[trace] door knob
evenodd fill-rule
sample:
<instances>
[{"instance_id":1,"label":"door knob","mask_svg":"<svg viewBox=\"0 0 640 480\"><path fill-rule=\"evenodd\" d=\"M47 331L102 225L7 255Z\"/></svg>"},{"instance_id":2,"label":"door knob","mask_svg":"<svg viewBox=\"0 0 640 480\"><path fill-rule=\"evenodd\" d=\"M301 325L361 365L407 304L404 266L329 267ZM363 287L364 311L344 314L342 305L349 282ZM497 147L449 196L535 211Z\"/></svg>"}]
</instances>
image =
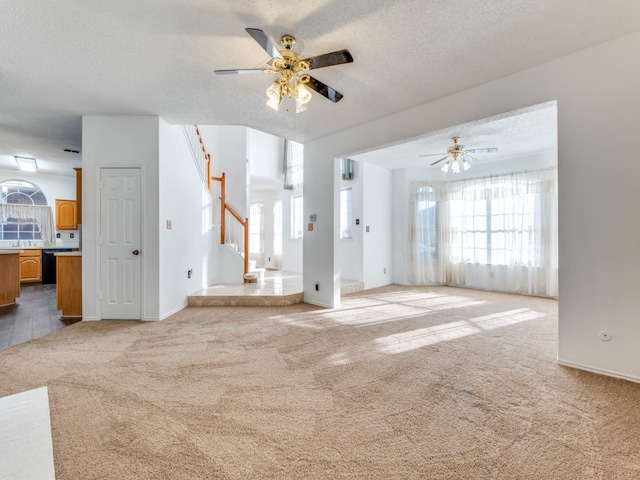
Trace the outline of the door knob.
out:
<instances>
[{"instance_id":1,"label":"door knob","mask_svg":"<svg viewBox=\"0 0 640 480\"><path fill-rule=\"evenodd\" d=\"M139 255L140 251L139 253L139 250L133 250L133 255Z\"/></svg>"}]
</instances>

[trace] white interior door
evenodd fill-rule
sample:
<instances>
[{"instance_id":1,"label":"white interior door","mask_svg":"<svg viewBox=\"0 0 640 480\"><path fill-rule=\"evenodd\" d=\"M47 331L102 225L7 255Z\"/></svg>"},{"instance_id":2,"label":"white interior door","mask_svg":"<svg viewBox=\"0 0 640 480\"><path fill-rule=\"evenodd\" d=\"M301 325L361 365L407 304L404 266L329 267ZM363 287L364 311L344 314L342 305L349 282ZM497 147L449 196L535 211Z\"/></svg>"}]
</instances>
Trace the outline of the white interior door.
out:
<instances>
[{"instance_id":1,"label":"white interior door","mask_svg":"<svg viewBox=\"0 0 640 480\"><path fill-rule=\"evenodd\" d=\"M101 319L141 319L141 256L145 253L141 251L141 172L139 168L102 168L101 173L100 189L101 227L100 243L101 269L100 277Z\"/></svg>"}]
</instances>

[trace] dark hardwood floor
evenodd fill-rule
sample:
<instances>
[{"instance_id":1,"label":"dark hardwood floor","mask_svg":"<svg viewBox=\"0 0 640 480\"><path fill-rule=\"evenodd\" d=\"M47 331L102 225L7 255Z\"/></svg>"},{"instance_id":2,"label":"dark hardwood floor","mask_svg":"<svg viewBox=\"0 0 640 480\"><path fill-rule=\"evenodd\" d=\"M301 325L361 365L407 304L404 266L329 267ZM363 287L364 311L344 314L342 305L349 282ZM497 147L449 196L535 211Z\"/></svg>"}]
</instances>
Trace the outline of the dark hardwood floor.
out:
<instances>
[{"instance_id":1,"label":"dark hardwood floor","mask_svg":"<svg viewBox=\"0 0 640 480\"><path fill-rule=\"evenodd\" d=\"M0 349L4 349L14 345L22 343L34 338L42 337L73 323L79 320L62 319L60 311L56 309L56 284L43 285L37 284L35 285L22 285L20 297L16 299L16 305L0 307Z\"/></svg>"}]
</instances>

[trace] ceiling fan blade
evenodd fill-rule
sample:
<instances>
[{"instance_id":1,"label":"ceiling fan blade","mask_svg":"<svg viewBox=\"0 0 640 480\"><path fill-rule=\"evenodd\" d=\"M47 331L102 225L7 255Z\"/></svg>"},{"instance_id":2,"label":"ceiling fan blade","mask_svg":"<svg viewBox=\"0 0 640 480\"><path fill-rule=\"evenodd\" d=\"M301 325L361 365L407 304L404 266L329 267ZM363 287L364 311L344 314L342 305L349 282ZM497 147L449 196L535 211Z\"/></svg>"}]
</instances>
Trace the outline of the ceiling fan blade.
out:
<instances>
[{"instance_id":1,"label":"ceiling fan blade","mask_svg":"<svg viewBox=\"0 0 640 480\"><path fill-rule=\"evenodd\" d=\"M264 73L269 73L269 69L232 69L228 70L214 70L214 74L215 73L219 75L240 74L244 74L261 73L266 72Z\"/></svg>"},{"instance_id":2,"label":"ceiling fan blade","mask_svg":"<svg viewBox=\"0 0 640 480\"><path fill-rule=\"evenodd\" d=\"M470 159L474 162L477 162L478 160L478 159L472 156L467 153L468 154L463 155L463 157L466 157Z\"/></svg>"},{"instance_id":3,"label":"ceiling fan blade","mask_svg":"<svg viewBox=\"0 0 640 480\"><path fill-rule=\"evenodd\" d=\"M348 50L344 49L344 50L337 51L321 55L308 58L303 61L310 63L309 64L309 69L315 69L335 65L353 62L353 58Z\"/></svg>"},{"instance_id":4,"label":"ceiling fan blade","mask_svg":"<svg viewBox=\"0 0 640 480\"><path fill-rule=\"evenodd\" d=\"M435 153L431 154L424 154L418 156L420 157L432 156L441 155L447 155L447 153Z\"/></svg>"},{"instance_id":5,"label":"ceiling fan blade","mask_svg":"<svg viewBox=\"0 0 640 480\"><path fill-rule=\"evenodd\" d=\"M466 149L467 152L474 153L494 153L498 151L498 149L496 148L482 148L478 149Z\"/></svg>"},{"instance_id":6,"label":"ceiling fan blade","mask_svg":"<svg viewBox=\"0 0 640 480\"><path fill-rule=\"evenodd\" d=\"M327 85L314 78L310 76L308 82L304 84L306 86L324 96L330 100L335 103L342 99L343 95Z\"/></svg>"},{"instance_id":7,"label":"ceiling fan blade","mask_svg":"<svg viewBox=\"0 0 640 480\"><path fill-rule=\"evenodd\" d=\"M435 165L448 158L448 156L446 156L436 161L429 165L430 166L431 166Z\"/></svg>"},{"instance_id":8,"label":"ceiling fan blade","mask_svg":"<svg viewBox=\"0 0 640 480\"><path fill-rule=\"evenodd\" d=\"M250 34L271 57L278 58L283 58L281 53L275 45L267 36L262 30L255 28L246 28L245 30Z\"/></svg>"}]
</instances>

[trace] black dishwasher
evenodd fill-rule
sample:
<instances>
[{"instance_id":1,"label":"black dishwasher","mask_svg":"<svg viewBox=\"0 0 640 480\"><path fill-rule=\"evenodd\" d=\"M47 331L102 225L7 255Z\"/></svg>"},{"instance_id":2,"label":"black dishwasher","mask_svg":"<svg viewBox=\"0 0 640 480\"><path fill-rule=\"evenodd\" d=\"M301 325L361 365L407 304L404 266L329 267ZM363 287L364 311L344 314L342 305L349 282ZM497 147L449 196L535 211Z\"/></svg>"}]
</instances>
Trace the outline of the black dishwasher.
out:
<instances>
[{"instance_id":1,"label":"black dishwasher","mask_svg":"<svg viewBox=\"0 0 640 480\"><path fill-rule=\"evenodd\" d=\"M55 253L60 252L70 252L73 250L70 248L50 248L46 249L42 249L42 284L56 284L56 260Z\"/></svg>"}]
</instances>

